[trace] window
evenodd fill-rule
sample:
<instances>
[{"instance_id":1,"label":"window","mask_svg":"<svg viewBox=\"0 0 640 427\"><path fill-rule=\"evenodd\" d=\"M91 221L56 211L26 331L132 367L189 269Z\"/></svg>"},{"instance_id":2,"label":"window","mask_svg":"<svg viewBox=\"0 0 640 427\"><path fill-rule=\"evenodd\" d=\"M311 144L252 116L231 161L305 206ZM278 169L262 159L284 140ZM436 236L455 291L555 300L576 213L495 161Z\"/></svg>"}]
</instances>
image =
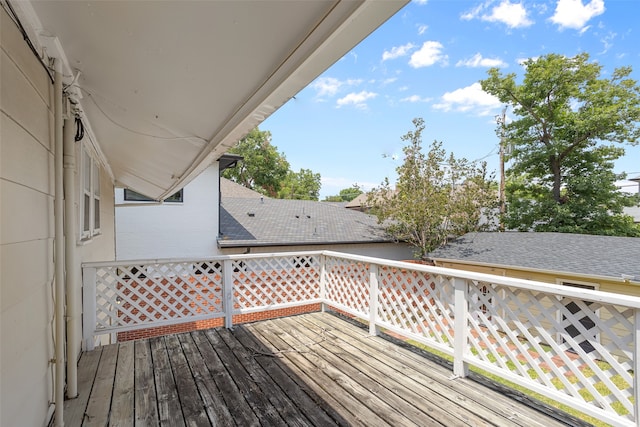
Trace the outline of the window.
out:
<instances>
[{"instance_id":1,"label":"window","mask_svg":"<svg viewBox=\"0 0 640 427\"><path fill-rule=\"evenodd\" d=\"M148 197L129 189L124 189L124 201L145 202L153 202L154 200ZM182 203L183 201L183 190L181 189L163 201L165 202Z\"/></svg>"},{"instance_id":2,"label":"window","mask_svg":"<svg viewBox=\"0 0 640 427\"><path fill-rule=\"evenodd\" d=\"M91 156L86 146L82 145L81 152L81 165L80 169L81 175L81 216L80 235L82 240L87 240L100 233L100 166Z\"/></svg>"}]
</instances>

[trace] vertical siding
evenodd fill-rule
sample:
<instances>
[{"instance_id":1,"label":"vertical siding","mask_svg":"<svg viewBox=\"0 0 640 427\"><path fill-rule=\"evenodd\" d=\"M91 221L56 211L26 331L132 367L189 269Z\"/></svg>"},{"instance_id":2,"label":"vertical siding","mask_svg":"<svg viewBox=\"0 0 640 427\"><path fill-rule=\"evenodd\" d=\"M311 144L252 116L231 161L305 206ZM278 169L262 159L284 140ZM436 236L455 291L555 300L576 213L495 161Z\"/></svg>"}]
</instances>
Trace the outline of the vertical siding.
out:
<instances>
[{"instance_id":1,"label":"vertical siding","mask_svg":"<svg viewBox=\"0 0 640 427\"><path fill-rule=\"evenodd\" d=\"M53 275L53 174L51 90L48 76L28 48L14 25L2 9L0 28L1 33L0 82L2 89L0 100L0 326L1 343L0 348L0 426L43 426L47 421L51 412L49 401L53 400L52 387L52 368L49 361L54 355L52 335L53 305L52 295Z\"/></svg>"}]
</instances>

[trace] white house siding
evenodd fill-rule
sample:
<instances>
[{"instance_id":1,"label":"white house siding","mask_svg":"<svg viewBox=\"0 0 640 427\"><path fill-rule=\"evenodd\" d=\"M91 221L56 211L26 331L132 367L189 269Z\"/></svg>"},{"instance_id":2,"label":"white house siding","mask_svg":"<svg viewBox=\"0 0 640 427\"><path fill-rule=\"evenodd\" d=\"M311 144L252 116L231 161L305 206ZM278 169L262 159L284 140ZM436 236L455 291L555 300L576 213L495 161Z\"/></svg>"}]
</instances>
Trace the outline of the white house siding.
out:
<instances>
[{"instance_id":1,"label":"white house siding","mask_svg":"<svg viewBox=\"0 0 640 427\"><path fill-rule=\"evenodd\" d=\"M183 203L165 203L161 206L140 202L124 202L123 189L116 189L116 257L120 260L168 258L198 258L215 256L219 254L216 243L218 228L218 164L214 163L184 188Z\"/></svg>"},{"instance_id":2,"label":"white house siding","mask_svg":"<svg viewBox=\"0 0 640 427\"><path fill-rule=\"evenodd\" d=\"M0 88L0 281L0 426L46 426L53 412L53 365L49 362L55 355L53 340L54 232L54 186L53 101L52 86L46 73L4 10L0 7ZM114 260L113 199L113 188L108 175L103 173L101 209L102 219L102 235L78 247L81 260ZM82 324L80 315L75 321Z\"/></svg>"},{"instance_id":3,"label":"white house siding","mask_svg":"<svg viewBox=\"0 0 640 427\"><path fill-rule=\"evenodd\" d=\"M250 253L268 253L279 252L302 251L328 250L356 255L367 256L393 260L410 260L414 259L412 248L406 244L398 243L372 243L368 244L345 244L323 245L293 246L279 246L257 247L250 248ZM227 248L220 250L222 254L226 255L246 253L246 248Z\"/></svg>"},{"instance_id":4,"label":"white house siding","mask_svg":"<svg viewBox=\"0 0 640 427\"><path fill-rule=\"evenodd\" d=\"M54 355L52 336L53 301L51 296L53 283L53 158L52 125L53 121L51 87L46 73L30 51L6 13L2 9L0 27L0 42L2 47L0 61L1 112L0 133L0 307L0 344L0 425L5 426L43 426L48 419L52 409L48 403L53 400L52 387L52 365L48 362Z\"/></svg>"}]
</instances>

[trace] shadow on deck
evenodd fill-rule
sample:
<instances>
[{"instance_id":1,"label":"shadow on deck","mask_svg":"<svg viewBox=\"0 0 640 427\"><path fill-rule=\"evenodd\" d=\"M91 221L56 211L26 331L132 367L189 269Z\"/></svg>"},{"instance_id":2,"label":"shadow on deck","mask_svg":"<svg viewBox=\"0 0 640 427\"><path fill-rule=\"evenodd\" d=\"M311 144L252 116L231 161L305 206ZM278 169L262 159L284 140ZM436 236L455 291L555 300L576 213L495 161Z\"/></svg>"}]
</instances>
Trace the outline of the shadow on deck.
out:
<instances>
[{"instance_id":1,"label":"shadow on deck","mask_svg":"<svg viewBox=\"0 0 640 427\"><path fill-rule=\"evenodd\" d=\"M360 326L327 313L314 313L236 326L231 331L221 328L120 343L85 352L79 363L79 398L65 402L65 425L230 426L406 426L545 426L577 425L577 420L552 416L503 393L467 378L451 379L451 370L415 351L381 337L372 337Z\"/></svg>"}]
</instances>

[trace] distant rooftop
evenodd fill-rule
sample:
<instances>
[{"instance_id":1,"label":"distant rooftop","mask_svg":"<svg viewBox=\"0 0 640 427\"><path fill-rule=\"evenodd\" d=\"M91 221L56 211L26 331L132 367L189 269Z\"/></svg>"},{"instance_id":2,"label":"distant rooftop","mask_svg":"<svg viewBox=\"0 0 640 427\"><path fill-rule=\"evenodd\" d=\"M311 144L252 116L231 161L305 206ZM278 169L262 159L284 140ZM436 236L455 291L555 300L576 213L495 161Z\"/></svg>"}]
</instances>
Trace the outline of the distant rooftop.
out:
<instances>
[{"instance_id":1,"label":"distant rooftop","mask_svg":"<svg viewBox=\"0 0 640 427\"><path fill-rule=\"evenodd\" d=\"M222 234L217 243L221 248L231 247L277 246L364 243L385 243L394 241L377 222L376 218L370 215L340 207L330 203L301 200L272 199L255 197L247 198L226 197L223 189L220 213L220 230Z\"/></svg>"},{"instance_id":2,"label":"distant rooftop","mask_svg":"<svg viewBox=\"0 0 640 427\"><path fill-rule=\"evenodd\" d=\"M623 275L630 276L636 281L640 281L640 238L603 236L562 233L519 232L469 233L434 251L429 256L434 259L443 260L457 260L470 263L478 263L506 267L518 267L529 269L580 274L621 279Z\"/></svg>"}]
</instances>

